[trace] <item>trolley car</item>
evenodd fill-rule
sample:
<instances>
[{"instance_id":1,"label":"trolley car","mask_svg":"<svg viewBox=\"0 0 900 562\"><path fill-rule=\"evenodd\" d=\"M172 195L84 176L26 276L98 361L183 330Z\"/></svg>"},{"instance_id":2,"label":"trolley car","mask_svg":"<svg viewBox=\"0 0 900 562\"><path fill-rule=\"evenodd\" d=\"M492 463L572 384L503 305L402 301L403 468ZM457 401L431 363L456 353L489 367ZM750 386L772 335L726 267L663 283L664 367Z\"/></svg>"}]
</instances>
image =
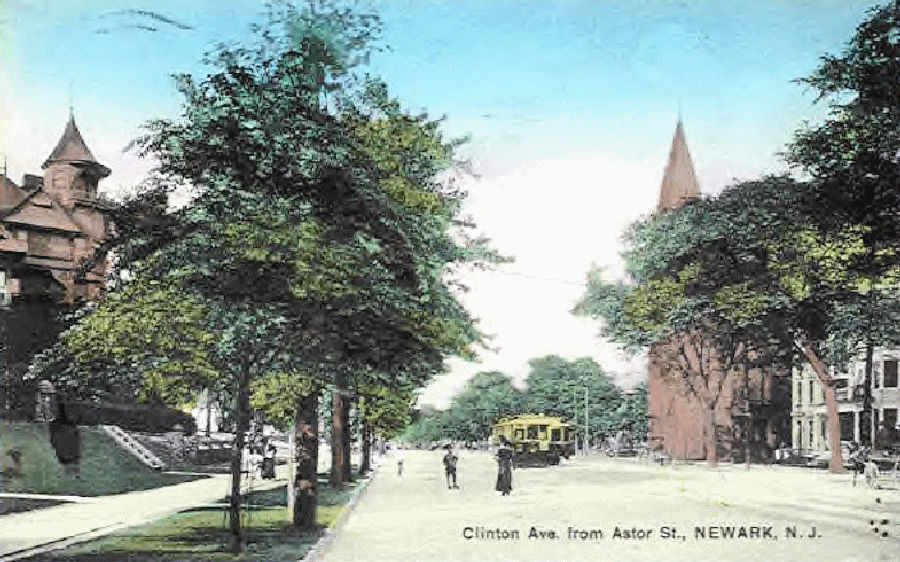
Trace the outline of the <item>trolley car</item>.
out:
<instances>
[{"instance_id":1,"label":"trolley car","mask_svg":"<svg viewBox=\"0 0 900 562\"><path fill-rule=\"evenodd\" d=\"M539 466L559 463L561 457L566 458L575 454L575 432L571 425L563 422L558 418L542 415L525 415L502 419L492 426L491 431L492 442L497 442L502 435L511 443L514 451L514 462L519 466Z\"/></svg>"}]
</instances>

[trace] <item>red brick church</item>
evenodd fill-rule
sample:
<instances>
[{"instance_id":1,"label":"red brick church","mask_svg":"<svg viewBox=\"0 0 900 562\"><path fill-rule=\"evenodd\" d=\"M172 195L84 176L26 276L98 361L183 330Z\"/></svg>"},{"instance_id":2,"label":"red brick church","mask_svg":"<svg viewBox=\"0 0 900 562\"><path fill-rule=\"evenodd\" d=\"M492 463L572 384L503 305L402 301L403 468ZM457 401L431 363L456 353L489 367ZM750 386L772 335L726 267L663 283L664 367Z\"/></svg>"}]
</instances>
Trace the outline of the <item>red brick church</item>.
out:
<instances>
[{"instance_id":1,"label":"red brick church","mask_svg":"<svg viewBox=\"0 0 900 562\"><path fill-rule=\"evenodd\" d=\"M786 371L752 369L746 376L746 385L733 385L722 392L716 406L720 459L742 459L748 450L755 461L770 458L771 451L782 441L790 443L790 373ZM704 424L705 417L698 399L684 389L677 376L669 376L669 370L659 347L652 347L648 359L648 412L651 442L661 446L666 454L675 459L706 459ZM679 118L662 181L656 213L660 214L689 205L701 198L699 186L687 144L682 123Z\"/></svg>"}]
</instances>

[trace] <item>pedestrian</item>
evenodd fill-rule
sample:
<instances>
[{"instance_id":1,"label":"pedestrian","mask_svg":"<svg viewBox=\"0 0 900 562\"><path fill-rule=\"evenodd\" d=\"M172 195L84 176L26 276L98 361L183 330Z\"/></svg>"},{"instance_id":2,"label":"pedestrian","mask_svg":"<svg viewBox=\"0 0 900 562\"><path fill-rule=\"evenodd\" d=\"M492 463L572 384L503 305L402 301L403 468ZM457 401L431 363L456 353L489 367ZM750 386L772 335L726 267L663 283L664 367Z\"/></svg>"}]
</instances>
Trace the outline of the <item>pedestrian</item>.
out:
<instances>
[{"instance_id":1,"label":"pedestrian","mask_svg":"<svg viewBox=\"0 0 900 562\"><path fill-rule=\"evenodd\" d=\"M500 436L500 446L497 452L498 470L496 489L504 496L509 495L512 489L513 451L512 447L505 436Z\"/></svg>"},{"instance_id":2,"label":"pedestrian","mask_svg":"<svg viewBox=\"0 0 900 562\"><path fill-rule=\"evenodd\" d=\"M447 452L443 458L443 462L448 489L458 489L457 480L457 466L458 456L454 454L452 447L449 443L446 447Z\"/></svg>"},{"instance_id":3,"label":"pedestrian","mask_svg":"<svg viewBox=\"0 0 900 562\"><path fill-rule=\"evenodd\" d=\"M394 456L397 462L397 466L398 476L402 476L403 470L404 458L405 456L403 450L398 447L395 450Z\"/></svg>"},{"instance_id":4,"label":"pedestrian","mask_svg":"<svg viewBox=\"0 0 900 562\"><path fill-rule=\"evenodd\" d=\"M57 415L49 424L50 441L56 453L58 459L66 474L78 476L80 469L81 446L80 437L80 431L75 421L65 396L60 395L57 404Z\"/></svg>"},{"instance_id":5,"label":"pedestrian","mask_svg":"<svg viewBox=\"0 0 900 562\"><path fill-rule=\"evenodd\" d=\"M269 442L266 448L263 456L262 473L262 479L273 479L276 477L275 470L275 458L277 449L273 443Z\"/></svg>"}]
</instances>

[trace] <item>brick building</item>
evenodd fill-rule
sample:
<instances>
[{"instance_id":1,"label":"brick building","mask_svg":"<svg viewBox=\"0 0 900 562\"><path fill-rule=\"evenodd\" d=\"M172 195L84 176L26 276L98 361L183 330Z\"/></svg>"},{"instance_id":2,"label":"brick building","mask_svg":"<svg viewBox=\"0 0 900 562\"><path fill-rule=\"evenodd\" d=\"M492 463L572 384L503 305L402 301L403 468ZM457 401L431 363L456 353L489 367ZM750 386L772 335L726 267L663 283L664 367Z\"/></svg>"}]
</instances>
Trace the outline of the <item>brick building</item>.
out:
<instances>
[{"instance_id":1,"label":"brick building","mask_svg":"<svg viewBox=\"0 0 900 562\"><path fill-rule=\"evenodd\" d=\"M744 377L737 377L744 382L723 388L716 405L717 429L720 459L743 459L746 451L758 460L770 457L770 452L782 441L790 442L790 373L772 370L751 369ZM665 350L660 344L650 348L648 360L648 412L651 442L658 443L669 457L680 459L702 459L706 457L704 431L706 417L697 398L685 390L677 376L670 376ZM701 199L699 186L685 138L683 126L680 119L677 124L667 165L663 176L656 213L663 213L683 207Z\"/></svg>"},{"instance_id":2,"label":"brick building","mask_svg":"<svg viewBox=\"0 0 900 562\"><path fill-rule=\"evenodd\" d=\"M98 182L110 174L110 170L95 159L76 126L74 117L70 116L62 136L42 165L43 175L26 174L19 186L4 174L0 178L0 311L2 315L3 357L7 385L24 367L32 355L53 342L62 326L62 314L80 304L95 298L104 286L108 264L102 260L84 272L81 261L91 256L108 234L110 227L106 206L98 197Z\"/></svg>"}]
</instances>

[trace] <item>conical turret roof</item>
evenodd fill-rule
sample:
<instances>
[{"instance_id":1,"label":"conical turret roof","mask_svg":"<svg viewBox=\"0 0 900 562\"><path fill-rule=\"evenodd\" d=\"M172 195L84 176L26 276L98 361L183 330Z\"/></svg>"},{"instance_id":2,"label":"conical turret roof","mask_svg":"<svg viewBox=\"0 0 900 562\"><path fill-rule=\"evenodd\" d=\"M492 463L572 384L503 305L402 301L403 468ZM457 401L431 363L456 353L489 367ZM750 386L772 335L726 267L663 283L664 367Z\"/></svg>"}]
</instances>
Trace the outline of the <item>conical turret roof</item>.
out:
<instances>
[{"instance_id":1,"label":"conical turret roof","mask_svg":"<svg viewBox=\"0 0 900 562\"><path fill-rule=\"evenodd\" d=\"M680 118L677 124L667 165L664 173L660 190L660 194L657 211L661 212L679 208L692 201L700 199L700 190L689 151L686 142L682 123Z\"/></svg>"},{"instance_id":2,"label":"conical turret roof","mask_svg":"<svg viewBox=\"0 0 900 562\"><path fill-rule=\"evenodd\" d=\"M64 133L56 146L42 166L45 169L52 161L75 162L81 162L99 164L84 141L82 136L75 123L74 116L70 115Z\"/></svg>"}]
</instances>

